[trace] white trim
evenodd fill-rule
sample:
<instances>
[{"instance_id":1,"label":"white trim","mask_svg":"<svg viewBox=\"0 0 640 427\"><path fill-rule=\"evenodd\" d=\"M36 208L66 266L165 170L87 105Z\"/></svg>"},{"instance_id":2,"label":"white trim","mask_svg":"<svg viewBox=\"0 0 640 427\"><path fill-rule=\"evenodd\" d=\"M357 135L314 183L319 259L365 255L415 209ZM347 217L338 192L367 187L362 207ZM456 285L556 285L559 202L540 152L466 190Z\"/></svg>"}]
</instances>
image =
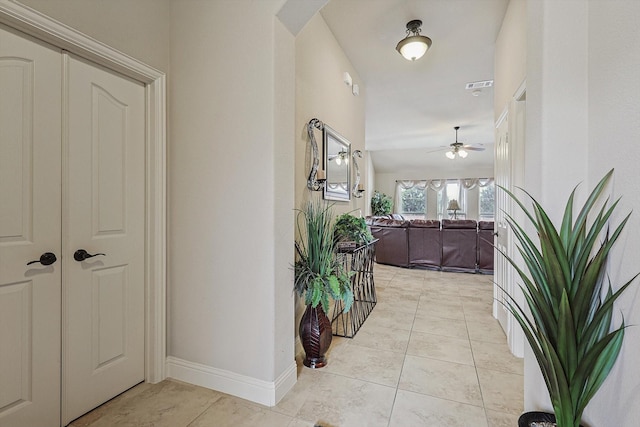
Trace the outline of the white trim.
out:
<instances>
[{"instance_id":1,"label":"white trim","mask_svg":"<svg viewBox=\"0 0 640 427\"><path fill-rule=\"evenodd\" d=\"M247 376L170 356L167 359L166 373L168 377L222 392L268 406L275 406L295 384L297 379L297 366L294 360L282 375L272 382L260 380Z\"/></svg>"},{"instance_id":2,"label":"white trim","mask_svg":"<svg viewBox=\"0 0 640 427\"><path fill-rule=\"evenodd\" d=\"M513 99L517 102L520 102L525 100L526 92L526 79L522 81L522 82L518 88L514 93Z\"/></svg>"},{"instance_id":3,"label":"white trim","mask_svg":"<svg viewBox=\"0 0 640 427\"><path fill-rule=\"evenodd\" d=\"M135 59L83 34L24 5L15 0L0 0L0 22L69 52L142 82L146 84L147 133L146 137L147 169L146 200L146 257L145 362L145 381L153 383L159 382L165 378L166 342L166 130L166 87L165 74Z\"/></svg>"}]
</instances>

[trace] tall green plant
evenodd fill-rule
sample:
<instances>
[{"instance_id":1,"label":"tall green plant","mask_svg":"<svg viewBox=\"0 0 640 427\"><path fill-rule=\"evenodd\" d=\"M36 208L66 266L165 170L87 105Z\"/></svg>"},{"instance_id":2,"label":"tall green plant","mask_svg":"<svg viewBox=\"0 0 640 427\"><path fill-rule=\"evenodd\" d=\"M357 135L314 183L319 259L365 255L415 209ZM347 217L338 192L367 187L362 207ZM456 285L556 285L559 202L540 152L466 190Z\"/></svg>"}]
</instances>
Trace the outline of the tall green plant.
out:
<instances>
[{"instance_id":1,"label":"tall green plant","mask_svg":"<svg viewBox=\"0 0 640 427\"><path fill-rule=\"evenodd\" d=\"M298 259L294 265L295 278L294 287L300 296L304 296L306 304L310 304L315 308L320 303L325 313L329 312L329 297L343 301L345 312L349 311L353 301L353 294L351 288L351 275L338 257L335 250L334 229L332 206L316 201L309 201L303 210L298 210L297 225L300 239L296 244Z\"/></svg>"},{"instance_id":2,"label":"tall green plant","mask_svg":"<svg viewBox=\"0 0 640 427\"><path fill-rule=\"evenodd\" d=\"M560 230L555 228L544 209L529 193L525 193L532 203L532 212L512 193L503 188L525 213L536 229L538 245L510 215L507 220L515 237L526 267L522 268L511 258L503 253L518 273L523 282L521 288L531 315L527 315L522 307L510 295L506 304L522 328L540 366L553 406L558 427L578 427L585 407L600 387L612 369L622 346L625 330L624 319L619 327L612 329L613 302L625 291L637 275L614 292L606 272L606 263L609 252L623 230L630 214L609 234L608 222L620 199L609 205L608 198L595 215L591 213L613 173L612 169L597 185L574 220L573 203L577 187L573 190L566 205Z\"/></svg>"},{"instance_id":3,"label":"tall green plant","mask_svg":"<svg viewBox=\"0 0 640 427\"><path fill-rule=\"evenodd\" d=\"M391 213L392 208L393 204L391 197L383 193L381 193L376 190L373 195L371 199L371 207L372 215L377 216L387 215Z\"/></svg>"}]
</instances>

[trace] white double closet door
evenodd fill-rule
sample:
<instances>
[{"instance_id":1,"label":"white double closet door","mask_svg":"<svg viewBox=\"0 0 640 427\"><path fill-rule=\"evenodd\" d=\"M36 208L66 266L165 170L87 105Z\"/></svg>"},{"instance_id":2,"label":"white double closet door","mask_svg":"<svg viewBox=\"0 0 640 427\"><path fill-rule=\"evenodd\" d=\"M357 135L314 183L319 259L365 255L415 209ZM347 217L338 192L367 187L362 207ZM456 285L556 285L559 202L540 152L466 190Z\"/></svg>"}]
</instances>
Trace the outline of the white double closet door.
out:
<instances>
[{"instance_id":1,"label":"white double closet door","mask_svg":"<svg viewBox=\"0 0 640 427\"><path fill-rule=\"evenodd\" d=\"M130 387L144 380L145 168L145 86L0 25L0 427L44 427L64 425ZM84 259L81 250L94 257Z\"/></svg>"}]
</instances>

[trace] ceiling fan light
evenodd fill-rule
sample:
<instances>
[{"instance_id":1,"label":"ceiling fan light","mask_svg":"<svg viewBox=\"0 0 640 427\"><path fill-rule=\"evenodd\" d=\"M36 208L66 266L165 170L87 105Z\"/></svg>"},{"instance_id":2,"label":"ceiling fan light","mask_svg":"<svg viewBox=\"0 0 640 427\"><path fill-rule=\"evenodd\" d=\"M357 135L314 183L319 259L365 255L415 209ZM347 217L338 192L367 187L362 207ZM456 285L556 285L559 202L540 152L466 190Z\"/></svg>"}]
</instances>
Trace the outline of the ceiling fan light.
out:
<instances>
[{"instance_id":1,"label":"ceiling fan light","mask_svg":"<svg viewBox=\"0 0 640 427\"><path fill-rule=\"evenodd\" d=\"M406 24L407 32L407 36L397 44L396 49L406 60L414 61L420 58L425 54L432 44L432 40L428 37L420 35L422 21L418 20L412 20Z\"/></svg>"},{"instance_id":2,"label":"ceiling fan light","mask_svg":"<svg viewBox=\"0 0 640 427\"><path fill-rule=\"evenodd\" d=\"M468 154L468 152L463 149L459 149L458 151L458 155L462 158L466 158Z\"/></svg>"},{"instance_id":3,"label":"ceiling fan light","mask_svg":"<svg viewBox=\"0 0 640 427\"><path fill-rule=\"evenodd\" d=\"M445 154L446 157L453 160L455 157L455 153L452 151L447 151Z\"/></svg>"}]
</instances>

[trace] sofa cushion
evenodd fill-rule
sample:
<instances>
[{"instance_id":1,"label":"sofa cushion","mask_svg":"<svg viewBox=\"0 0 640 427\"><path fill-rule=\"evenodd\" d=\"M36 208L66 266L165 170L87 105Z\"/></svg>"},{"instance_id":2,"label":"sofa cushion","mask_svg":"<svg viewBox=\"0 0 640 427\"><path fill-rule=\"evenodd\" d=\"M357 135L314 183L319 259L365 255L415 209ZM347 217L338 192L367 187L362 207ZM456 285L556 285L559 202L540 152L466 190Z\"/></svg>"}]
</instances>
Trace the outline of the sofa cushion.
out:
<instances>
[{"instance_id":1,"label":"sofa cushion","mask_svg":"<svg viewBox=\"0 0 640 427\"><path fill-rule=\"evenodd\" d=\"M397 220L385 218L375 218L372 223L371 226L386 227L401 228L405 228L409 226L409 221L405 220Z\"/></svg>"},{"instance_id":2,"label":"sofa cushion","mask_svg":"<svg viewBox=\"0 0 640 427\"><path fill-rule=\"evenodd\" d=\"M438 220L424 220L416 219L410 221L409 227L418 228L440 228L440 221Z\"/></svg>"},{"instance_id":3,"label":"sofa cushion","mask_svg":"<svg viewBox=\"0 0 640 427\"><path fill-rule=\"evenodd\" d=\"M478 228L481 230L493 230L494 228L494 222L492 221L479 221L478 224Z\"/></svg>"},{"instance_id":4,"label":"sofa cushion","mask_svg":"<svg viewBox=\"0 0 640 427\"><path fill-rule=\"evenodd\" d=\"M442 222L442 229L477 229L477 222L474 220L452 220L444 219Z\"/></svg>"}]
</instances>

